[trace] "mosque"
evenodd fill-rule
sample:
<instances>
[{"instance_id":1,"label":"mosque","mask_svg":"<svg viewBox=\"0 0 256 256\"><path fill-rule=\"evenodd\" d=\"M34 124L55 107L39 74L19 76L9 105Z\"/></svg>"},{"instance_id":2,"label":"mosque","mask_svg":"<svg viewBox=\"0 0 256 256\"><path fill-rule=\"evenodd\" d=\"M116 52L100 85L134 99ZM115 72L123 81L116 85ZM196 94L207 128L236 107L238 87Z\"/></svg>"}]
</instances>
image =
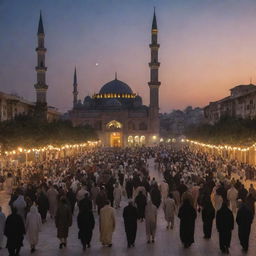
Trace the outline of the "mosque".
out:
<instances>
[{"instance_id":1,"label":"mosque","mask_svg":"<svg viewBox=\"0 0 256 256\"><path fill-rule=\"evenodd\" d=\"M150 97L150 101L149 106L143 105L142 97L134 93L129 85L117 79L115 75L115 79L103 85L99 92L91 96L86 96L83 101L78 100L78 85L76 68L74 73L73 92L73 108L68 112L67 117L75 126L84 125L89 125L96 130L103 145L113 147L139 146L146 145L153 145L159 142L159 90L160 84L158 73L160 65L158 58L158 51L160 46L158 43L158 32L156 16L154 11L151 33L151 42L149 46L151 51L151 59L149 64L150 72L150 81L148 82ZM45 65L45 55L47 50L44 45L45 35L41 12L39 22L37 37L38 37L38 45L36 49L37 55L37 64L36 68L37 76L37 83L34 85L36 92L35 114L40 118L47 118L48 113L47 98L46 96L48 88L46 81L46 74L47 68Z\"/></svg>"},{"instance_id":2,"label":"mosque","mask_svg":"<svg viewBox=\"0 0 256 256\"><path fill-rule=\"evenodd\" d=\"M86 96L83 101L78 100L78 85L76 68L74 73L73 92L73 108L68 113L68 117L75 126L84 125L90 125L96 130L103 145L113 147L139 146L146 145L153 145L159 142L159 91L160 83L158 75L160 64L158 60L158 51L160 46L158 43L158 32L156 16L154 11L151 33L151 42L149 46L151 51L151 60L149 64L150 72L150 81L148 82L150 97L150 101L149 106L143 105L142 97L133 92L132 88L124 82L117 79L116 74L115 79L103 85L98 93L90 96Z\"/></svg>"}]
</instances>

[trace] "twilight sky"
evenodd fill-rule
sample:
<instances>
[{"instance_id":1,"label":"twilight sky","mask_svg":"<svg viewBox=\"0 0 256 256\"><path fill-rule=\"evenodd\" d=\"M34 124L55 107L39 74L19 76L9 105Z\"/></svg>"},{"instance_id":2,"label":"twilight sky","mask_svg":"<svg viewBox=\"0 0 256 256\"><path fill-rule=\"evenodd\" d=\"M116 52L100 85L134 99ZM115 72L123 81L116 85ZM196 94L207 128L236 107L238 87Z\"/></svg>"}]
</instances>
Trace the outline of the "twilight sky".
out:
<instances>
[{"instance_id":1,"label":"twilight sky","mask_svg":"<svg viewBox=\"0 0 256 256\"><path fill-rule=\"evenodd\" d=\"M250 0L0 0L0 91L16 93L30 100L35 101L35 91L33 86L36 81L36 73L34 68L36 64L36 57L37 29L40 9L42 10L45 33L46 33L45 43L48 50L46 56L48 95L48 104L58 107L62 112L70 109L72 105L72 87L74 66L77 65L79 98L82 99L89 94L99 91L102 85L114 78L114 72L118 71L118 79L123 81L130 85L133 90L143 96L144 103L148 104L149 92L148 88L150 51L148 45L150 41L150 32L154 5L156 10L159 32L159 41L161 46L159 51L160 67L160 79L162 83L160 90L160 111L164 112L174 109L184 109L187 105L198 106L205 106L210 102L229 95L229 89L239 84L248 84L251 78L256 84L256 0Z\"/></svg>"}]
</instances>

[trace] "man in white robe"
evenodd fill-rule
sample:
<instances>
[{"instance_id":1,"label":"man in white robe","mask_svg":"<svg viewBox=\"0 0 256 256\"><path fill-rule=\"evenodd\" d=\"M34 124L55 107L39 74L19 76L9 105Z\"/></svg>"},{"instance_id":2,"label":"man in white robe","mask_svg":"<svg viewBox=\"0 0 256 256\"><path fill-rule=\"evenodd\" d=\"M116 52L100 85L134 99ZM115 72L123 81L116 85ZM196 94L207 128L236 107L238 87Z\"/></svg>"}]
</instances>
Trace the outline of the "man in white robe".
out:
<instances>
[{"instance_id":1,"label":"man in white robe","mask_svg":"<svg viewBox=\"0 0 256 256\"><path fill-rule=\"evenodd\" d=\"M110 247L112 246L112 235L115 229L115 212L114 208L110 206L109 201L108 204L101 208L100 213L99 219L100 237L101 244Z\"/></svg>"},{"instance_id":2,"label":"man in white robe","mask_svg":"<svg viewBox=\"0 0 256 256\"><path fill-rule=\"evenodd\" d=\"M173 198L172 194L170 194L168 198L163 202L163 207L165 219L167 223L167 229L173 229L174 225L174 218L176 210L176 204L174 199Z\"/></svg>"},{"instance_id":3,"label":"man in white robe","mask_svg":"<svg viewBox=\"0 0 256 256\"><path fill-rule=\"evenodd\" d=\"M227 199L228 199L230 204L230 208L232 211L233 215L235 215L237 210L237 204L238 192L236 188L235 188L233 184L232 184L230 189L227 192Z\"/></svg>"},{"instance_id":4,"label":"man in white robe","mask_svg":"<svg viewBox=\"0 0 256 256\"><path fill-rule=\"evenodd\" d=\"M26 209L27 204L25 200L24 201L24 196L20 194L16 200L14 201L12 206L15 208L16 208L17 212L17 214L19 214L22 218L24 223L25 223L25 219Z\"/></svg>"},{"instance_id":5,"label":"man in white robe","mask_svg":"<svg viewBox=\"0 0 256 256\"><path fill-rule=\"evenodd\" d=\"M147 242L150 243L154 243L155 239L156 228L157 222L157 207L151 202L153 201L148 201L148 202L145 208L145 218L146 230Z\"/></svg>"},{"instance_id":6,"label":"man in white robe","mask_svg":"<svg viewBox=\"0 0 256 256\"><path fill-rule=\"evenodd\" d=\"M39 233L41 230L42 223L41 216L38 211L37 207L34 205L32 205L28 214L27 213L26 223L25 228L26 226L26 234L31 247L31 253L33 253L35 251L35 247L38 243Z\"/></svg>"},{"instance_id":7,"label":"man in white robe","mask_svg":"<svg viewBox=\"0 0 256 256\"><path fill-rule=\"evenodd\" d=\"M162 181L159 187L162 197L163 201L167 199L169 191L169 186L167 182L166 181Z\"/></svg>"}]
</instances>

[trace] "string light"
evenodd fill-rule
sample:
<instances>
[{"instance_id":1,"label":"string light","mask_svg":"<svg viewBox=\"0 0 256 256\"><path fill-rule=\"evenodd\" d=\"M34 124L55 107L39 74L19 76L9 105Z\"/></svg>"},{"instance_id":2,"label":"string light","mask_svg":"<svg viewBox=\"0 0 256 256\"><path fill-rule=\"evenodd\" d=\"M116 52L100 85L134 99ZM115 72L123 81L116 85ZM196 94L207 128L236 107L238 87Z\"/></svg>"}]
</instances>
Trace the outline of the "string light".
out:
<instances>
[{"instance_id":1,"label":"string light","mask_svg":"<svg viewBox=\"0 0 256 256\"><path fill-rule=\"evenodd\" d=\"M62 146L58 147L55 147L51 145L43 146L45 147L27 149L20 147L17 148L17 150L7 151L3 152L8 156L9 155L13 155L21 153L39 152L52 151L58 151L62 150L67 149L79 148L89 146L97 146L102 141L98 140L100 141L89 141L85 143L75 144L66 144Z\"/></svg>"},{"instance_id":2,"label":"string light","mask_svg":"<svg viewBox=\"0 0 256 256\"><path fill-rule=\"evenodd\" d=\"M203 147L211 149L216 149L220 150L224 149L228 150L237 151L246 152L252 149L256 150L256 143L248 147L234 146L235 147L228 145L217 145L201 143L200 142L187 139L182 139L181 142L185 142L189 143Z\"/></svg>"}]
</instances>

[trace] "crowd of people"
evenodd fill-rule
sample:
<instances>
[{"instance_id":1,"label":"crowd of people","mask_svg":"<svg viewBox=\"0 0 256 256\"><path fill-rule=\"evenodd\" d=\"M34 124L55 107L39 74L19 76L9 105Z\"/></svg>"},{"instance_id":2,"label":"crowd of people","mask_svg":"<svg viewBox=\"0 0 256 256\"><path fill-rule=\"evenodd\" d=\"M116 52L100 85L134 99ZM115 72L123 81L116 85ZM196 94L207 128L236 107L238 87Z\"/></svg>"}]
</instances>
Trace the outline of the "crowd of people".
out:
<instances>
[{"instance_id":1,"label":"crowd of people","mask_svg":"<svg viewBox=\"0 0 256 256\"><path fill-rule=\"evenodd\" d=\"M135 246L137 227L137 222L145 222L146 236L147 243L155 243L158 213L163 210L167 230L173 230L177 218L180 219L180 239L185 249L194 244L195 221L198 216L202 217L204 239L211 239L213 222L216 218L216 225L219 236L219 248L224 253L228 254L235 222L238 226L238 235L244 253L248 251L251 225L253 221L255 210L256 191L252 184L248 190L244 185L244 180L253 178L255 169L251 166L193 150L188 147L176 148L162 145L157 147L126 148L122 149L112 148L101 148L89 149L85 152L75 156L36 163L11 170L3 170L1 177L2 188L10 195L9 205L12 213L6 218L0 207L0 246L3 246L3 236L7 237L7 247L10 256L18 255L23 244L23 240L26 235L31 247L31 253L35 252L40 236L39 234L43 224L50 218L54 219L60 250L66 247L70 228L75 218L78 229L78 235L84 251L90 248L95 224L95 218L99 218L100 240L103 246L112 247L112 236L116 226L116 211L122 210L128 249ZM148 159L154 159L155 167L162 179L158 180L149 172ZM127 204L124 208L120 209L122 201Z\"/></svg>"}]
</instances>

